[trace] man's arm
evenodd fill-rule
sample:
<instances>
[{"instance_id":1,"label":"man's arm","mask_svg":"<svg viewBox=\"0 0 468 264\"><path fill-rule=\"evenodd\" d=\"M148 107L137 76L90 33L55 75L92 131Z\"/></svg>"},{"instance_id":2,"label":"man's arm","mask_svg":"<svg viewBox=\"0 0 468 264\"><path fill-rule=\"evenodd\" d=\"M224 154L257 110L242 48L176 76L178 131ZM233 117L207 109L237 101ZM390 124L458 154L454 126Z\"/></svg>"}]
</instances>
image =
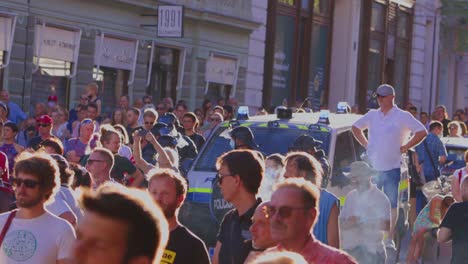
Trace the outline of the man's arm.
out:
<instances>
[{"instance_id":1,"label":"man's arm","mask_svg":"<svg viewBox=\"0 0 468 264\"><path fill-rule=\"evenodd\" d=\"M439 243L446 242L450 241L451 239L451 231L450 229L445 227L441 227L438 231L437 236L437 240Z\"/></svg>"},{"instance_id":2,"label":"man's arm","mask_svg":"<svg viewBox=\"0 0 468 264\"><path fill-rule=\"evenodd\" d=\"M365 148L367 149L368 143L368 141L363 132L363 130L355 126L352 126L352 132L357 141Z\"/></svg>"},{"instance_id":3,"label":"man's arm","mask_svg":"<svg viewBox=\"0 0 468 264\"><path fill-rule=\"evenodd\" d=\"M408 149L409 149L419 144L427 135L427 131L426 130L422 130L415 133L408 143L400 147L400 152L403 153L407 153Z\"/></svg>"},{"instance_id":4,"label":"man's arm","mask_svg":"<svg viewBox=\"0 0 468 264\"><path fill-rule=\"evenodd\" d=\"M327 225L327 233L328 245L334 247L338 249L340 249L339 230L339 222L338 224L339 211L338 207L336 203L334 203L331 209L328 222Z\"/></svg>"},{"instance_id":5,"label":"man's arm","mask_svg":"<svg viewBox=\"0 0 468 264\"><path fill-rule=\"evenodd\" d=\"M215 247L214 254L212 260L212 264L220 264L219 261L219 255L220 249L222 245L223 244L219 241L218 240Z\"/></svg>"},{"instance_id":6,"label":"man's arm","mask_svg":"<svg viewBox=\"0 0 468 264\"><path fill-rule=\"evenodd\" d=\"M136 169L134 173L130 175L134 180L130 186L131 187L135 187L139 188L142 183L144 179L144 177L142 173L141 173L139 169Z\"/></svg>"}]
</instances>

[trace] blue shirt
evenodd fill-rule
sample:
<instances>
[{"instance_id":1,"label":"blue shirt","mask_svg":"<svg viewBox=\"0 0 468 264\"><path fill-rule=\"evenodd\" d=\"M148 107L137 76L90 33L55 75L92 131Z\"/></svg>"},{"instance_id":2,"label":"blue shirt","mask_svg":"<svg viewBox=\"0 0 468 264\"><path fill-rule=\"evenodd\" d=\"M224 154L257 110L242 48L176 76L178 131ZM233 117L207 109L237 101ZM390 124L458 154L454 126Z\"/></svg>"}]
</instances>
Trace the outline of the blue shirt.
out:
<instances>
[{"instance_id":1,"label":"blue shirt","mask_svg":"<svg viewBox=\"0 0 468 264\"><path fill-rule=\"evenodd\" d=\"M27 115L22 110L16 103L10 101L7 105L8 105L9 111L8 119L14 123L18 125L19 125L20 122L26 119L27 119Z\"/></svg>"},{"instance_id":2,"label":"blue shirt","mask_svg":"<svg viewBox=\"0 0 468 264\"><path fill-rule=\"evenodd\" d=\"M438 136L430 132L427 137L415 148L418 158L419 162L423 164L423 168L424 174L426 181L431 181L436 179L439 174L435 169L439 170L439 156L447 156L446 150L442 142ZM430 156L427 151L428 150L430 152ZM432 163L430 157L432 157ZM426 151L426 146L428 147Z\"/></svg>"},{"instance_id":3,"label":"blue shirt","mask_svg":"<svg viewBox=\"0 0 468 264\"><path fill-rule=\"evenodd\" d=\"M328 245L327 229L328 225L329 218L333 205L336 203L339 209L339 201L337 197L331 193L321 188L319 203L319 215L318 220L314 227L313 232L314 236L321 242Z\"/></svg>"}]
</instances>

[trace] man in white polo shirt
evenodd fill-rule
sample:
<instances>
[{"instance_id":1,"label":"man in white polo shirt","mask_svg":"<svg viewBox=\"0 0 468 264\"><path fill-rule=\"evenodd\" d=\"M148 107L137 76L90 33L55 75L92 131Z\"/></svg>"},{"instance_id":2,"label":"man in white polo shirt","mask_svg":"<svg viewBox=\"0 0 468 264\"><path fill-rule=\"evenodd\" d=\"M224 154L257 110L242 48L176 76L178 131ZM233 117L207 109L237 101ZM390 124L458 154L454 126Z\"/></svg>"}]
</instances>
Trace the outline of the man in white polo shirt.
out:
<instances>
[{"instance_id":1,"label":"man in white polo shirt","mask_svg":"<svg viewBox=\"0 0 468 264\"><path fill-rule=\"evenodd\" d=\"M416 119L409 112L402 110L395 105L395 92L393 87L387 84L383 84L377 88L375 95L379 104L380 108L375 110L371 110L353 124L352 131L359 143L367 149L367 154L370 162L374 169L378 170L378 174L374 179L378 188L383 190L389 199L392 207L391 213L392 217L391 231L388 238L393 238L393 232L396 222L397 217L398 189L401 173L400 169L402 158L402 154L407 152L411 148L420 143L426 137L427 132L423 124ZM368 128L368 138L366 138L363 131Z\"/></svg>"}]
</instances>

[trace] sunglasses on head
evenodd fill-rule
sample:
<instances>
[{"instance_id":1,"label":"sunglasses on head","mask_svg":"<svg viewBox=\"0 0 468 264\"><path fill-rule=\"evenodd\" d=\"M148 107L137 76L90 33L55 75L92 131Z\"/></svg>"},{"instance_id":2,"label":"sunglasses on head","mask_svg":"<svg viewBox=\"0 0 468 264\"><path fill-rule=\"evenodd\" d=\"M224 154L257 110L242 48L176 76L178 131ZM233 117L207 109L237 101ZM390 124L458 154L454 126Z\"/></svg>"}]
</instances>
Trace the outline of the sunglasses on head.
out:
<instances>
[{"instance_id":1,"label":"sunglasses on head","mask_svg":"<svg viewBox=\"0 0 468 264\"><path fill-rule=\"evenodd\" d=\"M20 187L23 183L25 187L30 188L34 188L38 185L41 184L37 181L36 181L28 179L13 178L12 181L12 185L15 187Z\"/></svg>"},{"instance_id":2,"label":"sunglasses on head","mask_svg":"<svg viewBox=\"0 0 468 264\"><path fill-rule=\"evenodd\" d=\"M51 125L49 124L38 124L38 127L48 127Z\"/></svg>"},{"instance_id":3,"label":"sunglasses on head","mask_svg":"<svg viewBox=\"0 0 468 264\"><path fill-rule=\"evenodd\" d=\"M269 205L269 206L266 207L266 216L267 218L271 218L276 214L278 214L279 217L284 219L290 217L292 214L293 210L306 210L310 208L304 207L295 207L283 206L277 207Z\"/></svg>"}]
</instances>

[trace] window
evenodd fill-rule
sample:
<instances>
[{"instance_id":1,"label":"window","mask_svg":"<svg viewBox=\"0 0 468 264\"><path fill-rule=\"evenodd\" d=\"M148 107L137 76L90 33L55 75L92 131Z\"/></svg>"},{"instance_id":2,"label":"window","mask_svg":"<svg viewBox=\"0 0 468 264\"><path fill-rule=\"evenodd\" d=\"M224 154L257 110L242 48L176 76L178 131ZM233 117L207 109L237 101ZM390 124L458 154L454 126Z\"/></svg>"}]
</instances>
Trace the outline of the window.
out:
<instances>
[{"instance_id":1,"label":"window","mask_svg":"<svg viewBox=\"0 0 468 264\"><path fill-rule=\"evenodd\" d=\"M327 104L325 100L326 72L326 67L328 48L329 25L314 24L313 26L311 40L311 55L310 60L309 73L308 96L311 96L313 99L312 104L312 108L316 111L320 110L321 107Z\"/></svg>"},{"instance_id":2,"label":"window","mask_svg":"<svg viewBox=\"0 0 468 264\"><path fill-rule=\"evenodd\" d=\"M118 69L107 67L100 67L98 73L97 68L93 68L93 76L95 77L95 81L99 87L98 96L101 100L101 116L104 117L110 116L112 112L118 105L120 98L120 96L128 94L128 81L130 72L127 70Z\"/></svg>"},{"instance_id":3,"label":"window","mask_svg":"<svg viewBox=\"0 0 468 264\"><path fill-rule=\"evenodd\" d=\"M179 61L181 54L180 50L171 48L156 46L154 51L154 55L152 68L151 75L151 80L149 85L146 90L146 93L152 95L153 99L153 102L157 102L166 97L171 97L175 103L176 102L177 92Z\"/></svg>"},{"instance_id":4,"label":"window","mask_svg":"<svg viewBox=\"0 0 468 264\"><path fill-rule=\"evenodd\" d=\"M4 73L4 68L1 68L0 71L0 90L3 89ZM5 62L4 59L5 61L5 56L4 56L6 52L4 51L0 51L0 61L2 64L2 66Z\"/></svg>"},{"instance_id":5,"label":"window","mask_svg":"<svg viewBox=\"0 0 468 264\"><path fill-rule=\"evenodd\" d=\"M397 32L398 38L408 39L410 36L409 37L410 31L410 21L409 14L408 14L405 12L400 12L398 13Z\"/></svg>"},{"instance_id":6,"label":"window","mask_svg":"<svg viewBox=\"0 0 468 264\"><path fill-rule=\"evenodd\" d=\"M331 9L331 0L314 0L314 13L320 14L328 17Z\"/></svg>"},{"instance_id":7,"label":"window","mask_svg":"<svg viewBox=\"0 0 468 264\"><path fill-rule=\"evenodd\" d=\"M386 7L384 4L373 2L372 6L371 23L371 31L385 32L385 29Z\"/></svg>"},{"instance_id":8,"label":"window","mask_svg":"<svg viewBox=\"0 0 468 264\"><path fill-rule=\"evenodd\" d=\"M34 57L35 64L39 66L33 74L32 81L32 89L34 92L34 102L47 102L48 96L52 95L56 95L58 99L58 104L67 108L69 103L70 84L70 80L68 77L71 71L72 63L60 60Z\"/></svg>"},{"instance_id":9,"label":"window","mask_svg":"<svg viewBox=\"0 0 468 264\"><path fill-rule=\"evenodd\" d=\"M278 4L279 2L280 4L294 7L295 5L295 0L278 0Z\"/></svg>"},{"instance_id":10,"label":"window","mask_svg":"<svg viewBox=\"0 0 468 264\"><path fill-rule=\"evenodd\" d=\"M282 104L284 99L289 100L290 98L293 59L294 37L295 20L294 17L283 15L277 15L276 20L275 45L272 90L272 97L271 104L275 106Z\"/></svg>"},{"instance_id":11,"label":"window","mask_svg":"<svg viewBox=\"0 0 468 264\"><path fill-rule=\"evenodd\" d=\"M284 1L269 1L269 10L275 10L268 13L267 34L265 58L264 89L263 105L267 107L274 107L280 105L292 106L298 102L303 102L306 97L311 95L317 98L313 107L317 109L327 105L328 99L328 83L330 51L331 45L330 30L333 0L303 0L287 2L290 4L285 6Z\"/></svg>"}]
</instances>

